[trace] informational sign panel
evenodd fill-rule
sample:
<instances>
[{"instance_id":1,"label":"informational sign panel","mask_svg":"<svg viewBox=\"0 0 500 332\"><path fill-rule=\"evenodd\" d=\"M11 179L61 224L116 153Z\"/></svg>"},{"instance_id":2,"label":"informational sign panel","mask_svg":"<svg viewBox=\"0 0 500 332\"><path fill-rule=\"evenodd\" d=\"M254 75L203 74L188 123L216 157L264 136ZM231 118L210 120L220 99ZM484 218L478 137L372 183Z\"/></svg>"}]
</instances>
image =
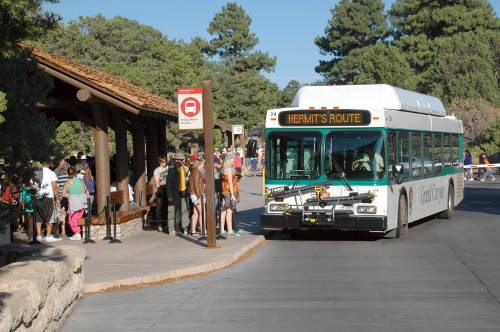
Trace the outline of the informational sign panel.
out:
<instances>
[{"instance_id":1,"label":"informational sign panel","mask_svg":"<svg viewBox=\"0 0 500 332\"><path fill-rule=\"evenodd\" d=\"M241 135L243 134L243 130L244 126L242 125L233 125L233 134L236 135Z\"/></svg>"},{"instance_id":2,"label":"informational sign panel","mask_svg":"<svg viewBox=\"0 0 500 332\"><path fill-rule=\"evenodd\" d=\"M203 129L203 120L202 97L202 88L177 88L178 100L178 110L179 108L178 118L179 130L184 130Z\"/></svg>"}]
</instances>

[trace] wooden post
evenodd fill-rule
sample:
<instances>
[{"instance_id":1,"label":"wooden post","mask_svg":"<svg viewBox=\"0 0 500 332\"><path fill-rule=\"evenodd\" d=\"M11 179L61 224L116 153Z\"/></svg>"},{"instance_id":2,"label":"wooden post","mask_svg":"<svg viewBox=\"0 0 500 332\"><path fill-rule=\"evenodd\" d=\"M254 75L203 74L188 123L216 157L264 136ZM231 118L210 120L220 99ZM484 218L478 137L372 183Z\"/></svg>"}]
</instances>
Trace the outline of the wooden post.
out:
<instances>
[{"instance_id":1,"label":"wooden post","mask_svg":"<svg viewBox=\"0 0 500 332\"><path fill-rule=\"evenodd\" d=\"M213 132L212 95L211 82L210 78L203 81L203 121L204 135L205 151L206 183L207 201L206 212L207 234L207 248L216 248L216 236L215 213L215 206L214 202L215 198L214 167L213 158L214 151Z\"/></svg>"},{"instance_id":2,"label":"wooden post","mask_svg":"<svg viewBox=\"0 0 500 332\"><path fill-rule=\"evenodd\" d=\"M112 120L115 133L116 148L117 158L115 168L116 166L116 186L117 190L122 192L120 211L127 211L130 209L129 192L128 162L127 137L127 131L125 115L124 111L115 108L112 112Z\"/></svg>"},{"instance_id":3,"label":"wooden post","mask_svg":"<svg viewBox=\"0 0 500 332\"><path fill-rule=\"evenodd\" d=\"M104 212L106 201L106 197L109 196L110 184L110 174L109 151L109 140L107 131L108 127L108 111L101 105L103 104L92 103L92 110L95 126L94 134L95 138L95 146L96 158L95 162L96 174L96 202L98 214L100 217Z\"/></svg>"},{"instance_id":4,"label":"wooden post","mask_svg":"<svg viewBox=\"0 0 500 332\"><path fill-rule=\"evenodd\" d=\"M146 129L147 127L146 136L146 149L147 167L147 171L148 181L152 181L154 170L157 166L158 158L158 127L156 124L155 119L149 118L146 121Z\"/></svg>"},{"instance_id":5,"label":"wooden post","mask_svg":"<svg viewBox=\"0 0 500 332\"><path fill-rule=\"evenodd\" d=\"M146 198L146 183L145 160L145 148L144 125L142 117L138 116L129 116L131 121L132 127L133 149L133 170L135 181L134 187L135 195L135 202L137 206L144 207L147 205Z\"/></svg>"}]
</instances>

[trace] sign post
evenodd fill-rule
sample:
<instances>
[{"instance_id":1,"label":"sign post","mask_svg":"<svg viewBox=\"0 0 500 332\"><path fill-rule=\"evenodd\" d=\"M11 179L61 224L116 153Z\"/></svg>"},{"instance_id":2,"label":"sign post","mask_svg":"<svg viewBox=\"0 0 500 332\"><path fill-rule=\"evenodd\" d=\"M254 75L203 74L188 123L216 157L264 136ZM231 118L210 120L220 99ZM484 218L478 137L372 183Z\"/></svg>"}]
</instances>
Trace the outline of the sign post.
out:
<instances>
[{"instance_id":1,"label":"sign post","mask_svg":"<svg viewBox=\"0 0 500 332\"><path fill-rule=\"evenodd\" d=\"M179 130L184 130L203 129L203 115L202 88L177 88L178 98L178 106L179 110L178 115L179 123Z\"/></svg>"},{"instance_id":2,"label":"sign post","mask_svg":"<svg viewBox=\"0 0 500 332\"><path fill-rule=\"evenodd\" d=\"M216 248L216 236L215 213L215 193L214 170L214 166L213 157L214 153L213 130L212 95L211 82L210 78L203 81L203 127L205 128L204 133L205 152L206 184L207 201L206 210L207 238L207 248Z\"/></svg>"}]
</instances>

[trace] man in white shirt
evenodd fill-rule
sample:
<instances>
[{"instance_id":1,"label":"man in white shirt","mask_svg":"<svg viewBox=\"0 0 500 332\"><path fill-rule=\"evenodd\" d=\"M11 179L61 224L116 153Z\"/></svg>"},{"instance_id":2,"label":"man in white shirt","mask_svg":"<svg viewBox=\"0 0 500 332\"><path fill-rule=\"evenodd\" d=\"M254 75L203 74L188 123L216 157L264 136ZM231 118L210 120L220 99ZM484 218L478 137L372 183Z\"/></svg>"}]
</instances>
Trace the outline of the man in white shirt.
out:
<instances>
[{"instance_id":1,"label":"man in white shirt","mask_svg":"<svg viewBox=\"0 0 500 332\"><path fill-rule=\"evenodd\" d=\"M57 219L55 218L54 207L54 201L57 206L60 206L60 201L58 191L57 175L49 168L49 162L42 162L42 169L37 172L41 172L41 182L37 197L35 201L35 219L37 235L36 237L36 241L43 241L52 242L62 240L59 238L55 238L52 233L53 224L57 223ZM46 224L47 237L42 236L42 224Z\"/></svg>"}]
</instances>

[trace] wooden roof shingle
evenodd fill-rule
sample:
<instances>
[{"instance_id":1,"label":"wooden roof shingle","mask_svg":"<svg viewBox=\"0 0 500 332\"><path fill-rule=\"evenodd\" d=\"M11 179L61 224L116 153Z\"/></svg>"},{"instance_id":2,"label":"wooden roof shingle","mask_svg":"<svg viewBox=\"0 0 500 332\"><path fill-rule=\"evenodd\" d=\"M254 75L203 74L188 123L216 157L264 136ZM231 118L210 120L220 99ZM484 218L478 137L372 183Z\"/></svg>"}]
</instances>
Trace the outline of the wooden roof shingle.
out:
<instances>
[{"instance_id":1,"label":"wooden roof shingle","mask_svg":"<svg viewBox=\"0 0 500 332\"><path fill-rule=\"evenodd\" d=\"M143 89L119 77L103 72L91 67L73 62L64 58L26 44L22 44L23 47L29 48L39 63L50 67L84 83L111 96L135 107L141 110L165 113L171 115L178 116L177 104Z\"/></svg>"}]
</instances>

